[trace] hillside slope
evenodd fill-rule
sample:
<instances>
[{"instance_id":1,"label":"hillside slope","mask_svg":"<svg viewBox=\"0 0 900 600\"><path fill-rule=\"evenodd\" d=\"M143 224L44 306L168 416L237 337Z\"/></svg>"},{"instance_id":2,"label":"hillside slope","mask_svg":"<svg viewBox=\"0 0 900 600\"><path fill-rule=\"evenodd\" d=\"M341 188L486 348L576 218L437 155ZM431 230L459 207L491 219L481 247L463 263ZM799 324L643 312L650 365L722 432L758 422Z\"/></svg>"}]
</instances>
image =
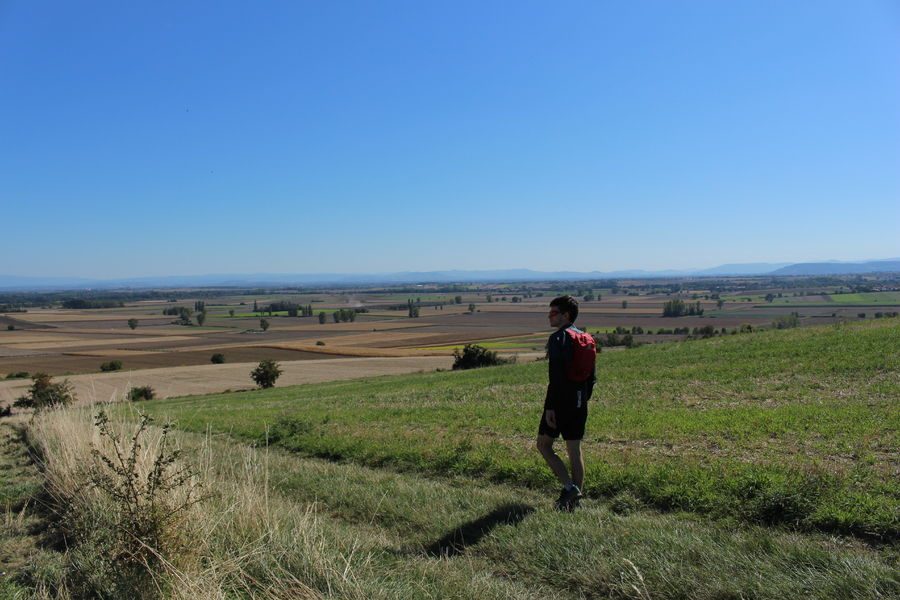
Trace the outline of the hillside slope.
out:
<instances>
[{"instance_id":1,"label":"hillside slope","mask_svg":"<svg viewBox=\"0 0 900 600\"><path fill-rule=\"evenodd\" d=\"M770 332L652 346L599 356L599 382L592 402L585 445L588 495L612 497L625 493L657 508L684 510L767 524L786 524L809 530L834 531L887 540L898 538L898 431L900 424L900 320L891 320ZM443 475L464 474L550 490L555 484L533 447L546 379L544 362L465 372L431 373L168 400L141 405L151 413L176 418L179 427L197 432L209 428L244 440L268 441L301 454Z\"/></svg>"}]
</instances>

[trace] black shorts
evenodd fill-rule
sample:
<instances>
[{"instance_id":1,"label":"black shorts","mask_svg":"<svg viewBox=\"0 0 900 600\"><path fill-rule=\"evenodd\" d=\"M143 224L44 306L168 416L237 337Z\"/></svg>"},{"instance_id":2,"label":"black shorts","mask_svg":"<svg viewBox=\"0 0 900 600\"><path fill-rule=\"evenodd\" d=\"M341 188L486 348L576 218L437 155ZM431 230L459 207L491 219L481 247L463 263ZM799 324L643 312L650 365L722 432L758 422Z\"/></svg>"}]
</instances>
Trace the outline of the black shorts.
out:
<instances>
[{"instance_id":1,"label":"black shorts","mask_svg":"<svg viewBox=\"0 0 900 600\"><path fill-rule=\"evenodd\" d=\"M556 438L562 435L563 440L579 440L583 439L587 417L587 401L582 401L580 407L575 403L561 407L556 410L556 418L557 428L552 428L546 421L546 410L542 412L538 433L544 435Z\"/></svg>"}]
</instances>

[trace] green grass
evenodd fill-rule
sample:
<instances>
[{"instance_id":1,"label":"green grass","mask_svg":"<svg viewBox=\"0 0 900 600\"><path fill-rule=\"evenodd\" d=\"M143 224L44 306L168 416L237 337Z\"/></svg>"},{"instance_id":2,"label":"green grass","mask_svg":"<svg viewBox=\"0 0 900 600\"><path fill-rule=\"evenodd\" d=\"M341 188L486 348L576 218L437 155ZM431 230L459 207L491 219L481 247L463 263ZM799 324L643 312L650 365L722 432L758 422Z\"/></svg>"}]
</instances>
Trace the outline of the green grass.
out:
<instances>
[{"instance_id":1,"label":"green grass","mask_svg":"<svg viewBox=\"0 0 900 600\"><path fill-rule=\"evenodd\" d=\"M869 293L839 294L829 296L831 303L838 304L846 304L889 305L897 306L900 305L900 292L873 292Z\"/></svg>"},{"instance_id":2,"label":"green grass","mask_svg":"<svg viewBox=\"0 0 900 600\"><path fill-rule=\"evenodd\" d=\"M652 346L601 354L585 444L588 494L595 498L628 492L651 506L763 523L897 540L900 485L896 482L900 385L900 320L834 325ZM201 432L209 428L250 442L265 440L267 428L274 444L297 453L444 476L462 474L548 490L556 484L532 447L546 383L546 362L463 372L432 373L167 400L145 404L153 414L174 416L182 429Z\"/></svg>"},{"instance_id":3,"label":"green grass","mask_svg":"<svg viewBox=\"0 0 900 600\"><path fill-rule=\"evenodd\" d=\"M171 550L165 559L183 569L179 576L158 568L142 598L213 597L392 599L397 598L498 599L637 598L710 600L728 598L780 599L885 598L900 592L891 555L854 540L737 524L732 520L712 521L678 513L660 514L625 493L607 500L587 499L574 514L554 512L549 493L507 485L486 485L482 478L436 477L305 457L268 446L247 447L226 436L179 432L172 441L184 452L182 459L196 467L197 484L208 493L178 528L190 532L191 547ZM43 589L68 591L74 597L135 597L133 581L119 578L120 567L129 568L128 559L115 551L117 503L91 492L87 466L92 465L90 416L77 408L47 426L35 422L31 439L42 451L49 476L70 486L57 526L68 532L64 553L44 552L34 557L22 581L33 589L10 588L12 594ZM158 431L139 441L151 449ZM122 436L134 435L126 422Z\"/></svg>"},{"instance_id":4,"label":"green grass","mask_svg":"<svg viewBox=\"0 0 900 600\"><path fill-rule=\"evenodd\" d=\"M735 598L840 597L846 590L857 597L875 597L898 590L890 568L875 552L860 545L842 545L824 536L803 536L756 527L737 528L731 523L710 523L684 515L661 515L638 504L624 511L617 502L586 501L573 516L552 511L547 494L500 485L486 486L472 479L433 480L410 474L399 476L391 471L267 452L270 487L282 498L293 503L315 503L328 515L337 539L346 539L348 531L355 531L372 558L372 568L399 597L584 597L630 598L636 585L653 598ZM455 532L478 530L470 525L507 507L516 507L528 514L518 523L499 522L481 538L458 534L461 554L442 562L441 571L426 575L437 562L428 556ZM241 464L243 450L232 447L217 450L219 464ZM408 586L420 577L425 590L414 592Z\"/></svg>"},{"instance_id":5,"label":"green grass","mask_svg":"<svg viewBox=\"0 0 900 600\"><path fill-rule=\"evenodd\" d=\"M864 305L873 306L900 306L900 292L871 292L870 293L822 294L815 300L813 295L800 297L793 297L787 296L775 299L772 304L781 305L788 304L797 307L824 307Z\"/></svg>"},{"instance_id":6,"label":"green grass","mask_svg":"<svg viewBox=\"0 0 900 600\"><path fill-rule=\"evenodd\" d=\"M0 523L0 570L3 574L0 584L0 598L26 597L24 590L15 579L38 551L39 535L37 528L39 520L34 514L34 504L41 490L42 482L38 469L31 461L17 431L8 424L1 424L0 429L0 506L5 512Z\"/></svg>"}]
</instances>

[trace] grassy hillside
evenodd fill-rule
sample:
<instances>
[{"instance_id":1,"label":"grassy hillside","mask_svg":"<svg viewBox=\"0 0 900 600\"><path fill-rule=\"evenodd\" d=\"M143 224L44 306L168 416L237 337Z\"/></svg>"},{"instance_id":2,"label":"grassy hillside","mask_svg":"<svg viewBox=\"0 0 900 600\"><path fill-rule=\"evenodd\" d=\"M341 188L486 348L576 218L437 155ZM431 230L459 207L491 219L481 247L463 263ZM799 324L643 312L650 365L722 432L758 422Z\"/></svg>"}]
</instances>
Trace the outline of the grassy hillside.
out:
<instances>
[{"instance_id":1,"label":"grassy hillside","mask_svg":"<svg viewBox=\"0 0 900 600\"><path fill-rule=\"evenodd\" d=\"M785 523L809 530L836 531L889 540L898 538L898 426L900 422L900 321L893 320L769 332L608 352L599 357L599 382L592 401L585 445L589 497L630 497L659 508L684 510L760 523ZM546 380L545 362L463 372L432 373L169 400L143 404L151 414L176 418L180 429L222 432L243 440L265 441L303 455L343 459L358 463L442 475L462 474L550 491L555 485L533 446Z\"/></svg>"},{"instance_id":2,"label":"grassy hillside","mask_svg":"<svg viewBox=\"0 0 900 600\"><path fill-rule=\"evenodd\" d=\"M45 492L41 505L65 542L33 552L26 564L12 567L10 585L0 589L0 597L180 599L217 598L303 599L490 598L513 600L587 598L699 600L808 598L813 599L895 597L900 589L890 553L842 536L804 534L649 510L622 496L613 502L586 501L575 514L552 511L542 491L506 485L486 485L479 478L436 478L305 457L269 447L251 448L227 437L179 432L169 439L158 427L141 432L128 420L112 423L112 437L99 434L86 410L48 412L28 425L27 441L41 458ZM190 464L195 476L174 485L172 477ZM102 482L114 482L137 493L111 494ZM119 441L127 459L120 463L114 447ZM182 452L174 463L167 462L175 446ZM164 463L161 480L153 476L161 459ZM167 483L145 492L152 481Z\"/></svg>"}]
</instances>

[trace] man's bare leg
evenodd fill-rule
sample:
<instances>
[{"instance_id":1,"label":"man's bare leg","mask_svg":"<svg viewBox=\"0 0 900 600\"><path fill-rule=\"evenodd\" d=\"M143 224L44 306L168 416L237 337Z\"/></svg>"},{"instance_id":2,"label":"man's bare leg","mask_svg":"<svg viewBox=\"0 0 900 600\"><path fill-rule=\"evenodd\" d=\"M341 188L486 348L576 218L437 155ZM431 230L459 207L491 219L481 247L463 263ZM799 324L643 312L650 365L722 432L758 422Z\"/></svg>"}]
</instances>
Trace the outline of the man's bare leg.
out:
<instances>
[{"instance_id":1,"label":"man's bare leg","mask_svg":"<svg viewBox=\"0 0 900 600\"><path fill-rule=\"evenodd\" d=\"M553 449L554 438L539 433L536 444L537 448L551 469L562 484L565 485L572 483L571 479L565 465L562 460Z\"/></svg>"},{"instance_id":2,"label":"man's bare leg","mask_svg":"<svg viewBox=\"0 0 900 600\"><path fill-rule=\"evenodd\" d=\"M571 466L572 476L572 480L579 490L583 491L584 475L584 462L580 446L582 440L566 440L567 451Z\"/></svg>"}]
</instances>

